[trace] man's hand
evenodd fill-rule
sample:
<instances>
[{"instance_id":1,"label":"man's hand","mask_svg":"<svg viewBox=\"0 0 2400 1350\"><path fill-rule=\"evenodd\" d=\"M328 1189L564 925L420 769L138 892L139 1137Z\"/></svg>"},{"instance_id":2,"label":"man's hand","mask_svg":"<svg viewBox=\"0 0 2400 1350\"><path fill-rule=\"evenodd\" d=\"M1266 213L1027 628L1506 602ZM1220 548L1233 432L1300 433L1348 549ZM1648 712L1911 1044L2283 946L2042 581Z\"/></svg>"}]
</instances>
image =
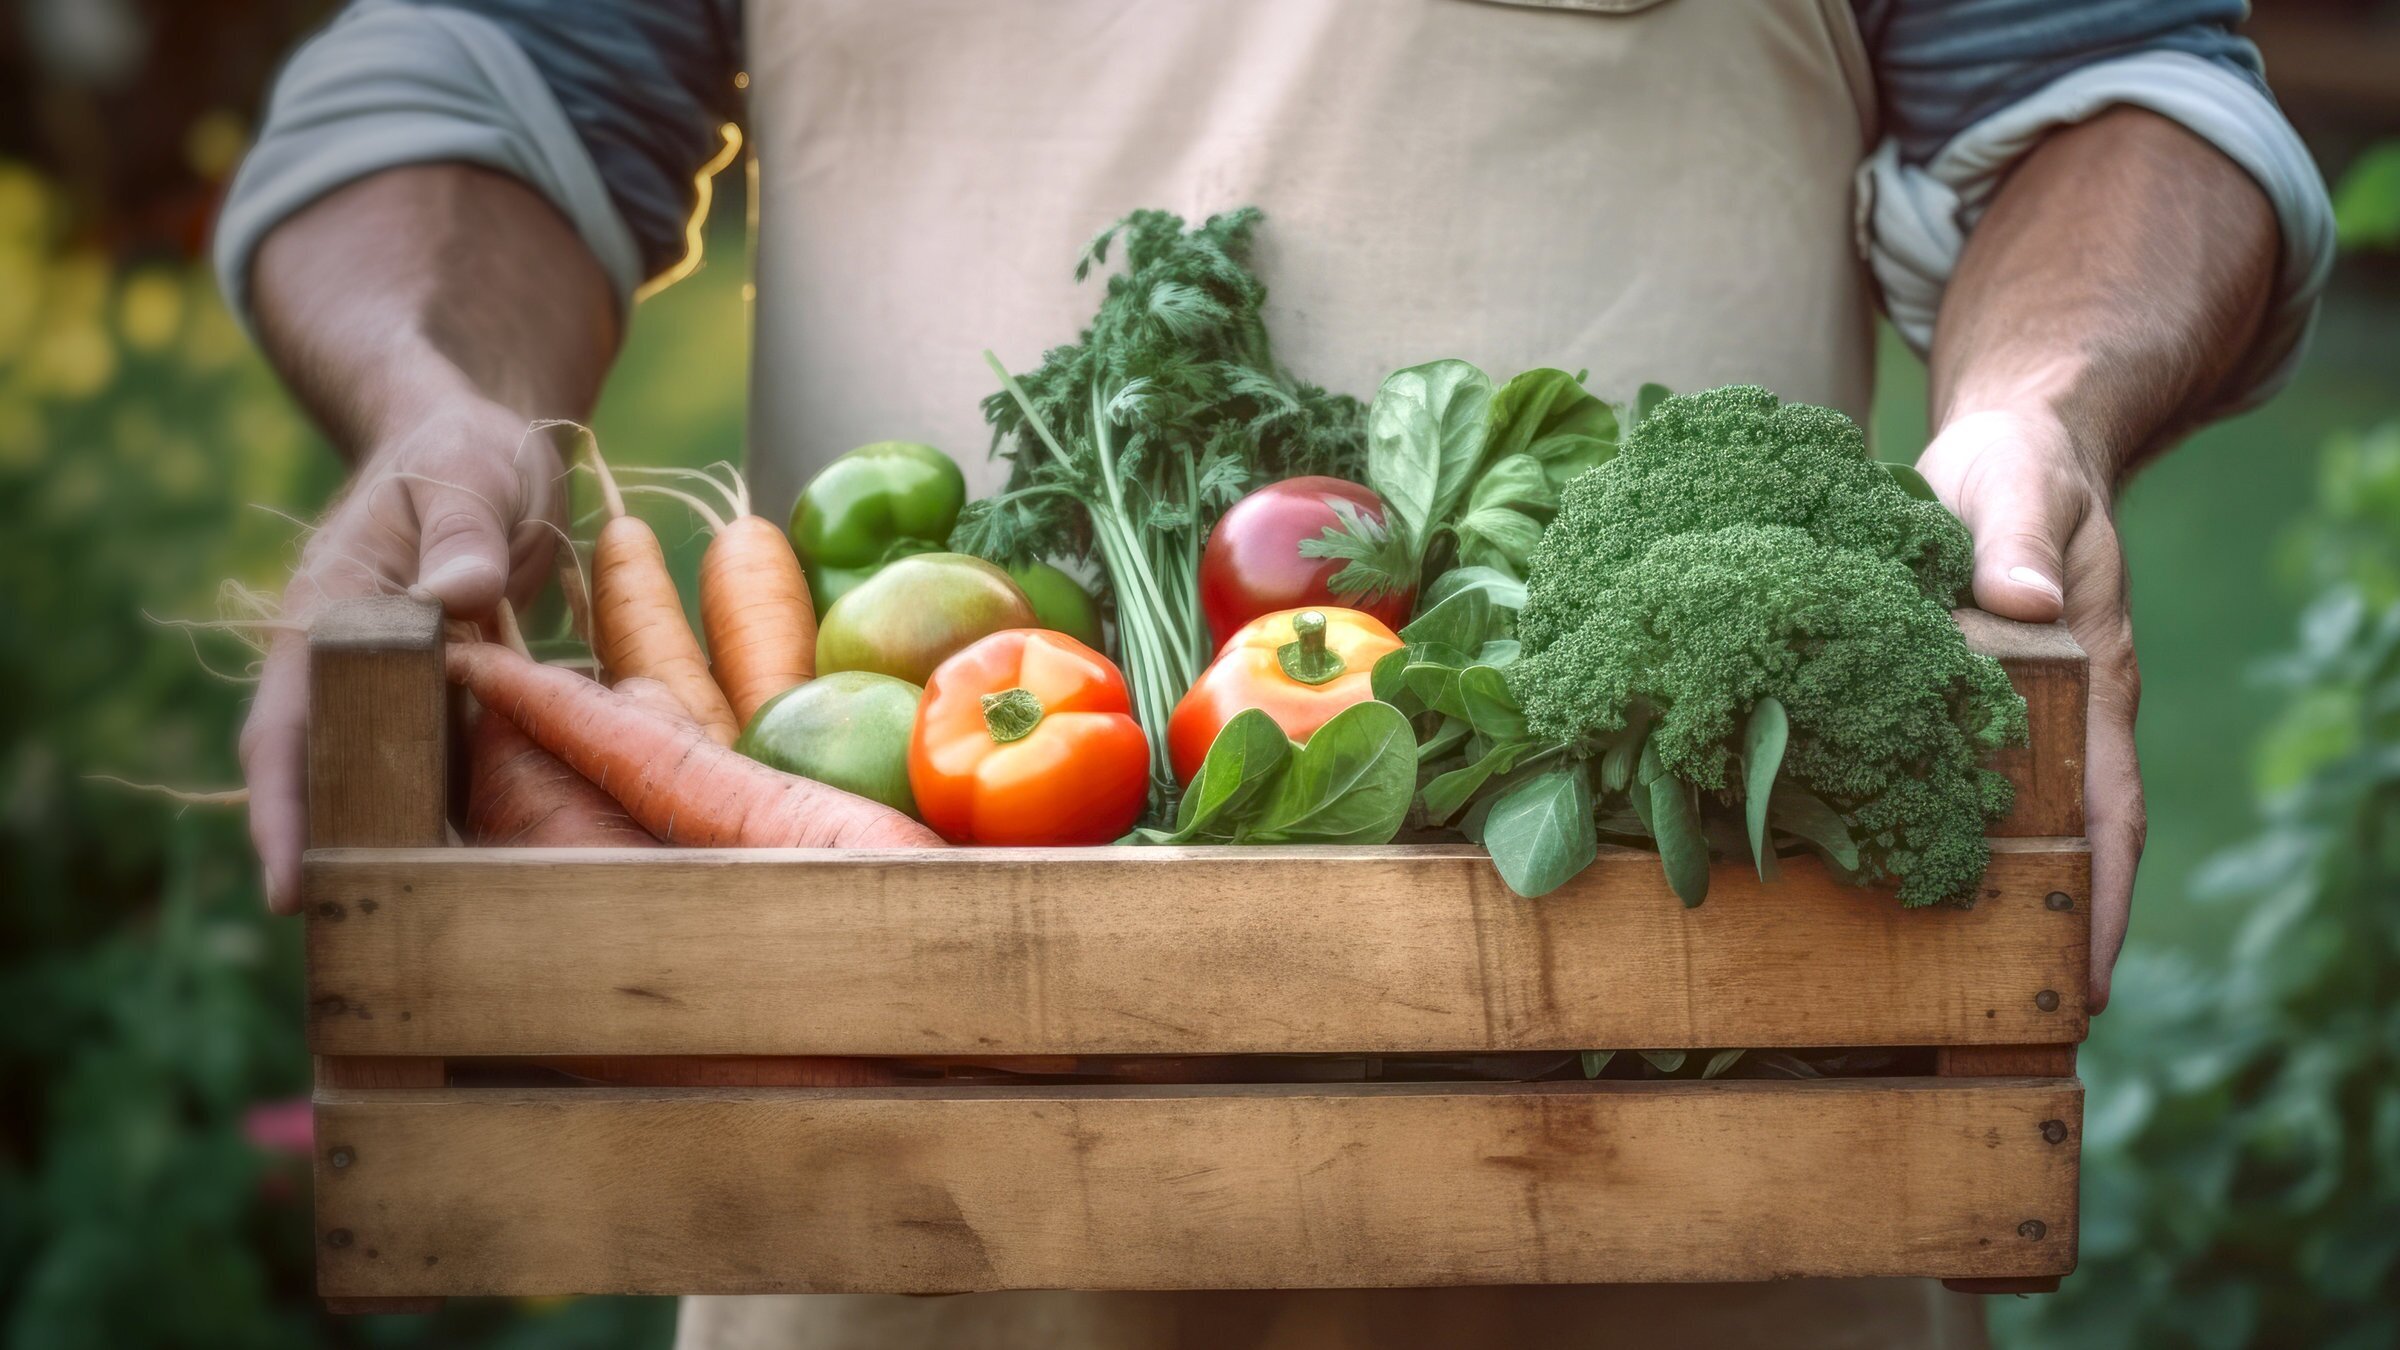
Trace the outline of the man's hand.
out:
<instances>
[{"instance_id":1,"label":"man's hand","mask_svg":"<svg viewBox=\"0 0 2400 1350\"><path fill-rule=\"evenodd\" d=\"M1939 497L1966 523L1977 545L1972 597L1979 608L2031 624L2064 620L2090 660L2085 801L2092 852L2092 966L2090 1010L2098 1013L2108 1002L2110 974L2127 932L2134 879L2146 836L2146 813L2134 737L2139 688L2123 557L2113 518L2110 485L2055 416L1986 411L1957 418L1942 429L1917 464Z\"/></svg>"},{"instance_id":2,"label":"man's hand","mask_svg":"<svg viewBox=\"0 0 2400 1350\"><path fill-rule=\"evenodd\" d=\"M530 188L492 171L452 163L393 168L333 191L277 226L256 251L250 294L259 337L275 367L356 469L352 483L308 544L285 599L284 617L303 621L326 600L415 590L461 618L483 618L504 593L521 604L538 593L553 557L564 495L558 455L547 433L528 431L535 419L585 417L619 337L616 302L603 271L562 216ZM305 639L293 632L274 643L239 749L251 791L251 828L271 909L288 913L299 905L299 863L306 832L303 777L308 690Z\"/></svg>"},{"instance_id":3,"label":"man's hand","mask_svg":"<svg viewBox=\"0 0 2400 1350\"><path fill-rule=\"evenodd\" d=\"M546 432L529 432L526 418L496 404L470 398L444 408L363 453L357 477L303 549L300 568L284 594L283 616L303 624L324 601L405 591L438 601L455 617L484 618L504 595L520 605L530 602L546 581L560 533L564 495L559 458ZM309 690L306 637L287 631L278 636L267 657L258 693L240 738L240 754L250 791L250 833L262 863L267 903L279 914L299 905L301 855L306 839L304 771Z\"/></svg>"},{"instance_id":4,"label":"man's hand","mask_svg":"<svg viewBox=\"0 0 2400 1350\"><path fill-rule=\"evenodd\" d=\"M2065 620L2090 659L2085 810L2093 851L2091 1012L2106 1007L2113 964L2127 933L2134 876L2147 824L2133 741L2138 687L2123 560L2113 518L2114 491L2131 470L2221 404L2257 333L2274 284L2281 240L2267 197L2239 166L2174 122L2144 110L2117 108L2053 134L2016 166L1971 236L1945 294L1929 359L1935 438L1918 463L1934 490L1967 523L1978 550L1973 599L1985 610L2024 621Z\"/></svg>"}]
</instances>

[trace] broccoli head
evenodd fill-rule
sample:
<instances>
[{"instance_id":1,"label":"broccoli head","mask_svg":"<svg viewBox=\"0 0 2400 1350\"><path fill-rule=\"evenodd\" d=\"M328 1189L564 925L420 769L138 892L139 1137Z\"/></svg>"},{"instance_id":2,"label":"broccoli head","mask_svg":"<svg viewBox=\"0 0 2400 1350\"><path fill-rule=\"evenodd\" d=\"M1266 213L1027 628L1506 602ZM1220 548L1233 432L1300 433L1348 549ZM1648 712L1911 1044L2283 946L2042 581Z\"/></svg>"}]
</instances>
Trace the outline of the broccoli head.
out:
<instances>
[{"instance_id":1,"label":"broccoli head","mask_svg":"<svg viewBox=\"0 0 2400 1350\"><path fill-rule=\"evenodd\" d=\"M1816 795L1845 819L1868 880L1896 880L1905 904L1968 898L1987 863L1984 829L2010 806L2011 785L1979 762L2026 735L2026 711L1997 662L1969 651L1947 608L1969 575L1970 546L1963 527L1937 504L1912 498L1866 458L1860 435L1839 413L1778 402L1763 390L1738 388L1670 399L1640 425L1621 455L1573 482L1532 561L1519 631L1524 653L1506 675L1536 736L1591 745L1645 716L1663 767L1723 802L1739 792L1738 745L1750 710L1770 695L1784 704L1791 730L1779 781Z\"/></svg>"}]
</instances>

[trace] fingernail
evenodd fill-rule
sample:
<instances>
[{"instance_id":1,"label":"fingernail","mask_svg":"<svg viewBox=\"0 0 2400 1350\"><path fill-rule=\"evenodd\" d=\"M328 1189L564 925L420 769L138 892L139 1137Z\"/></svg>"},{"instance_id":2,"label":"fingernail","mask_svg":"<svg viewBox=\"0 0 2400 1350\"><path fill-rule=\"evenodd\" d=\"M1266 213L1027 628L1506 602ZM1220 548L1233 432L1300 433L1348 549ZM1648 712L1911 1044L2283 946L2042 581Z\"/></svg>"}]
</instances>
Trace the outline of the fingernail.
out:
<instances>
[{"instance_id":1,"label":"fingernail","mask_svg":"<svg viewBox=\"0 0 2400 1350\"><path fill-rule=\"evenodd\" d=\"M2057 582L2032 567L2017 566L2009 569L2007 575L2010 580L2043 591L2055 601L2063 603L2063 591Z\"/></svg>"},{"instance_id":2,"label":"fingernail","mask_svg":"<svg viewBox=\"0 0 2400 1350\"><path fill-rule=\"evenodd\" d=\"M272 873L262 870L260 877L260 886L267 908L272 912L278 911L278 892Z\"/></svg>"},{"instance_id":3,"label":"fingernail","mask_svg":"<svg viewBox=\"0 0 2400 1350\"><path fill-rule=\"evenodd\" d=\"M498 574L499 568L488 559L469 556L452 558L432 573L421 578L417 586L411 589L412 596L420 588L430 594L445 586L458 582L470 575L478 573Z\"/></svg>"}]
</instances>

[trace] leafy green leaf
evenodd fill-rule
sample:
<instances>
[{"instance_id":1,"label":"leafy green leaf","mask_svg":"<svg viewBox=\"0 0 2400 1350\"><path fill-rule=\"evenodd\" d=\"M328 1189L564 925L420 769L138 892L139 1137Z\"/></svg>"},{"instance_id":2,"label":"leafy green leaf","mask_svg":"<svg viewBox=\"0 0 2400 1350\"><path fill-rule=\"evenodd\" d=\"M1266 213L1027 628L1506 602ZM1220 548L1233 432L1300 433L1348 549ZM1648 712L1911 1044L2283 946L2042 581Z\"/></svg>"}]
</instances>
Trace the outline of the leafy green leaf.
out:
<instances>
[{"instance_id":1,"label":"leafy green leaf","mask_svg":"<svg viewBox=\"0 0 2400 1350\"><path fill-rule=\"evenodd\" d=\"M1660 852L1663 869L1672 889L1688 909L1705 901L1709 883L1709 852L1690 787L1663 767L1653 743L1643 750L1639 775L1648 800L1648 823Z\"/></svg>"},{"instance_id":2,"label":"leafy green leaf","mask_svg":"<svg viewBox=\"0 0 2400 1350\"><path fill-rule=\"evenodd\" d=\"M1430 606L1399 631L1399 636L1412 646L1437 643L1466 652L1474 651L1487 641L1505 631L1505 620L1488 590L1477 588L1459 591Z\"/></svg>"},{"instance_id":3,"label":"leafy green leaf","mask_svg":"<svg viewBox=\"0 0 2400 1350\"><path fill-rule=\"evenodd\" d=\"M1494 775L1505 772L1535 746L1531 742L1517 741L1497 745L1468 765L1440 775L1427 784L1420 795L1429 820L1435 824L1441 824L1457 813Z\"/></svg>"},{"instance_id":4,"label":"leafy green leaf","mask_svg":"<svg viewBox=\"0 0 2400 1350\"><path fill-rule=\"evenodd\" d=\"M1426 588L1420 599L1421 608L1427 610L1450 599L1464 590L1478 589L1486 592L1497 607L1512 612L1522 608L1526 598L1525 583L1513 573L1492 567L1456 567L1441 573Z\"/></svg>"},{"instance_id":5,"label":"leafy green leaf","mask_svg":"<svg viewBox=\"0 0 2400 1350\"><path fill-rule=\"evenodd\" d=\"M1493 388L1487 375L1464 361L1444 360L1398 370L1386 378L1369 408L1367 423L1367 482L1380 496L1415 554L1421 557L1433 527L1445 516L1480 466L1487 433L1487 415Z\"/></svg>"},{"instance_id":6,"label":"leafy green leaf","mask_svg":"<svg viewBox=\"0 0 2400 1350\"><path fill-rule=\"evenodd\" d=\"M1348 707L1316 729L1257 807L1255 823L1239 835L1240 842L1278 843L1380 844L1389 842L1400 830L1416 787L1417 744L1407 718L1390 704L1368 701Z\"/></svg>"},{"instance_id":7,"label":"leafy green leaf","mask_svg":"<svg viewBox=\"0 0 2400 1350\"><path fill-rule=\"evenodd\" d=\"M1585 1078L1592 1079L1598 1078L1617 1053L1613 1051L1582 1051L1579 1057L1581 1069Z\"/></svg>"},{"instance_id":8,"label":"leafy green leaf","mask_svg":"<svg viewBox=\"0 0 2400 1350\"><path fill-rule=\"evenodd\" d=\"M1497 669L1505 666L1518 659L1522 651L1522 644L1516 638L1495 638L1485 643L1477 650L1475 658L1477 664Z\"/></svg>"},{"instance_id":9,"label":"leafy green leaf","mask_svg":"<svg viewBox=\"0 0 2400 1350\"><path fill-rule=\"evenodd\" d=\"M1768 831L1768 813L1775 782L1785 754L1789 733L1788 714L1779 699L1769 696L1761 699L1753 708L1745 726L1743 752L1745 787L1745 812L1749 844L1761 881L1772 880L1774 853Z\"/></svg>"},{"instance_id":10,"label":"leafy green leaf","mask_svg":"<svg viewBox=\"0 0 2400 1350\"><path fill-rule=\"evenodd\" d=\"M1370 690L1377 700L1401 706L1404 712L1418 711L1403 701L1414 703L1413 697L1406 694L1404 672L1413 659L1409 649L1403 648L1386 653L1377 660L1370 674Z\"/></svg>"},{"instance_id":11,"label":"leafy green leaf","mask_svg":"<svg viewBox=\"0 0 2400 1350\"><path fill-rule=\"evenodd\" d=\"M1459 688L1463 667L1437 661L1411 662L1403 671L1404 687L1428 708L1449 717L1466 719L1468 712Z\"/></svg>"},{"instance_id":12,"label":"leafy green leaf","mask_svg":"<svg viewBox=\"0 0 2400 1350\"><path fill-rule=\"evenodd\" d=\"M1459 673L1459 692L1465 715L1477 733L1497 742L1521 739L1527 734L1526 718L1500 671L1491 665L1477 664Z\"/></svg>"},{"instance_id":13,"label":"leafy green leaf","mask_svg":"<svg viewBox=\"0 0 2400 1350\"><path fill-rule=\"evenodd\" d=\"M1553 368L1526 370L1508 381L1492 400L1492 454L1496 460L1521 453L1538 461L1553 492L1584 472L1614 456L1620 435L1616 413L1605 401L1583 389L1580 378Z\"/></svg>"},{"instance_id":14,"label":"leafy green leaf","mask_svg":"<svg viewBox=\"0 0 2400 1350\"><path fill-rule=\"evenodd\" d=\"M1556 491L1547 478L1541 462L1526 454L1514 454L1496 460L1476 480L1468 497L1467 515L1488 509L1507 507L1529 512L1547 512L1557 506Z\"/></svg>"},{"instance_id":15,"label":"leafy green leaf","mask_svg":"<svg viewBox=\"0 0 2400 1350\"><path fill-rule=\"evenodd\" d=\"M1701 1076L1704 1080L1717 1078L1732 1068L1747 1052L1742 1048L1720 1050L1712 1056L1702 1070Z\"/></svg>"},{"instance_id":16,"label":"leafy green leaf","mask_svg":"<svg viewBox=\"0 0 2400 1350\"><path fill-rule=\"evenodd\" d=\"M1674 395L1665 386L1655 383L1645 383L1638 389L1635 406L1635 425L1647 418L1658 405Z\"/></svg>"},{"instance_id":17,"label":"leafy green leaf","mask_svg":"<svg viewBox=\"0 0 2400 1350\"><path fill-rule=\"evenodd\" d=\"M1528 778L1495 799L1481 825L1481 837L1505 883L1526 899L1546 895L1587 867L1598 854L1593 802L1587 773L1581 764L1570 764Z\"/></svg>"},{"instance_id":18,"label":"leafy green leaf","mask_svg":"<svg viewBox=\"0 0 2400 1350\"><path fill-rule=\"evenodd\" d=\"M1467 514L1457 525L1461 559L1470 565L1501 567L1513 570L1523 570L1542 534L1543 524L1521 511L1508 507L1487 507Z\"/></svg>"},{"instance_id":19,"label":"leafy green leaf","mask_svg":"<svg viewBox=\"0 0 2400 1350\"><path fill-rule=\"evenodd\" d=\"M1637 1052L1653 1069L1662 1074L1672 1074L1681 1070L1687 1060L1687 1052L1679 1050L1673 1051L1643 1051Z\"/></svg>"},{"instance_id":20,"label":"leafy green leaf","mask_svg":"<svg viewBox=\"0 0 2400 1350\"><path fill-rule=\"evenodd\" d=\"M1855 872L1860 864L1859 853L1846 824L1838 813L1815 795L1787 786L1775 790L1769 813L1770 824L1810 844L1830 862L1847 872Z\"/></svg>"},{"instance_id":21,"label":"leafy green leaf","mask_svg":"<svg viewBox=\"0 0 2400 1350\"><path fill-rule=\"evenodd\" d=\"M1219 826L1238 820L1246 809L1292 761L1294 745L1278 725L1261 709L1244 709L1227 722L1219 732L1179 804L1175 833L1179 840L1214 833L1230 833Z\"/></svg>"}]
</instances>

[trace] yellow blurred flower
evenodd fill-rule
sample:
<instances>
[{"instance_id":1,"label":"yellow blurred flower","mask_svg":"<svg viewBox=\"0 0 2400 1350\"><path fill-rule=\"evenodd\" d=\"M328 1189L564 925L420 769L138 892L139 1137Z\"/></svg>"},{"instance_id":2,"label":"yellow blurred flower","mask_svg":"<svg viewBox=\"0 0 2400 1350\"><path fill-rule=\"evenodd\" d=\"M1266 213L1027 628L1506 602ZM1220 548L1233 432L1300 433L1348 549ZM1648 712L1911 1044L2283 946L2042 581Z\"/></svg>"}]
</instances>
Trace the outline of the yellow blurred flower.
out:
<instances>
[{"instance_id":1,"label":"yellow blurred flower","mask_svg":"<svg viewBox=\"0 0 2400 1350\"><path fill-rule=\"evenodd\" d=\"M0 233L0 366L4 366L21 354L33 327L42 287L42 260L36 248L28 243L14 243Z\"/></svg>"},{"instance_id":2,"label":"yellow blurred flower","mask_svg":"<svg viewBox=\"0 0 2400 1350\"><path fill-rule=\"evenodd\" d=\"M50 195L42 179L27 167L11 161L0 160L0 243L40 244L45 239L50 223Z\"/></svg>"},{"instance_id":3,"label":"yellow blurred flower","mask_svg":"<svg viewBox=\"0 0 2400 1350\"><path fill-rule=\"evenodd\" d=\"M77 400L91 397L107 387L116 375L116 350L105 329L96 322L79 322L49 329L37 337L25 363L26 383L35 393L64 400Z\"/></svg>"},{"instance_id":4,"label":"yellow blurred flower","mask_svg":"<svg viewBox=\"0 0 2400 1350\"><path fill-rule=\"evenodd\" d=\"M52 262L45 286L43 308L52 323L70 324L100 320L105 310L111 292L112 270L108 257L98 251L86 249L60 255Z\"/></svg>"},{"instance_id":5,"label":"yellow blurred flower","mask_svg":"<svg viewBox=\"0 0 2400 1350\"><path fill-rule=\"evenodd\" d=\"M184 144L186 162L193 172L212 182L224 178L239 160L247 147L248 135L241 119L230 111L217 110L200 117L187 131Z\"/></svg>"},{"instance_id":6,"label":"yellow blurred flower","mask_svg":"<svg viewBox=\"0 0 2400 1350\"><path fill-rule=\"evenodd\" d=\"M162 350L174 339L182 327L185 308L184 288L178 279L161 268L145 268L125 280L119 296L118 325L128 347L149 354Z\"/></svg>"},{"instance_id":7,"label":"yellow blurred flower","mask_svg":"<svg viewBox=\"0 0 2400 1350\"><path fill-rule=\"evenodd\" d=\"M248 350L248 341L238 324L214 294L212 286L191 303L191 319L183 329L182 355L184 363L195 374L209 374L224 370L242 357Z\"/></svg>"}]
</instances>

